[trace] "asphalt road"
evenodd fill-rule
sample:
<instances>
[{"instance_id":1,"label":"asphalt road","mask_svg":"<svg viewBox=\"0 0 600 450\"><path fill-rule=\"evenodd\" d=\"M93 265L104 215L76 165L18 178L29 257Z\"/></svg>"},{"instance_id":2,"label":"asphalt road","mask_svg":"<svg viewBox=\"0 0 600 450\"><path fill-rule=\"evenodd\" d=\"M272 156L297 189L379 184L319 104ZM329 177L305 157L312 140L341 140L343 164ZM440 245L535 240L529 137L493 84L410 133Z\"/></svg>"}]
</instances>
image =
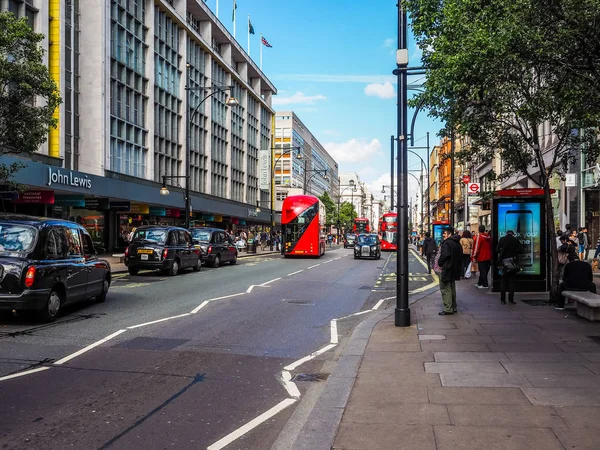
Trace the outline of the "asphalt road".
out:
<instances>
[{"instance_id":1,"label":"asphalt road","mask_svg":"<svg viewBox=\"0 0 600 450\"><path fill-rule=\"evenodd\" d=\"M323 362L335 357L335 345L344 340L373 307L394 307L388 298L394 295L395 259L389 262L386 253L381 260L353 260L351 250L335 249L320 259L282 259L279 255L241 259L236 266L185 273L173 279L145 273L135 277L123 276L114 282L105 304L88 303L70 309L54 324L40 325L27 318L0 318L0 377L38 368L42 371L0 381L0 441L3 449L110 449L217 448L268 449L276 439L312 381L319 379ZM433 280L424 273L423 265L410 256L411 290L427 287ZM326 350L308 361L295 363L321 349ZM286 374L296 377L293 384L285 380Z\"/></svg>"}]
</instances>

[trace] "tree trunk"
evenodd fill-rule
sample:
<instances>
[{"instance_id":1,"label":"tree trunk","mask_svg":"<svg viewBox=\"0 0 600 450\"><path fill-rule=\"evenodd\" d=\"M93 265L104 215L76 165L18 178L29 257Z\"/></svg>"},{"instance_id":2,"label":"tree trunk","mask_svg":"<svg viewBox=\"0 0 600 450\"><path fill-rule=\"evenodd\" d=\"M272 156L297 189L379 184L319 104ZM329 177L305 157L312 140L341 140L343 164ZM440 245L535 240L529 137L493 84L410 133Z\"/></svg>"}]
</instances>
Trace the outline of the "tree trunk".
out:
<instances>
[{"instance_id":1,"label":"tree trunk","mask_svg":"<svg viewBox=\"0 0 600 450\"><path fill-rule=\"evenodd\" d=\"M550 303L558 303L558 297L560 273L558 263L558 252L555 238L554 219L551 191L548 180L544 184L544 192L546 216L546 230L547 238L546 243L541 243L542 247L545 244L549 246L549 253L551 255L549 262L551 267L549 273L551 274L550 285ZM545 257L548 253L542 250L540 257Z\"/></svg>"}]
</instances>

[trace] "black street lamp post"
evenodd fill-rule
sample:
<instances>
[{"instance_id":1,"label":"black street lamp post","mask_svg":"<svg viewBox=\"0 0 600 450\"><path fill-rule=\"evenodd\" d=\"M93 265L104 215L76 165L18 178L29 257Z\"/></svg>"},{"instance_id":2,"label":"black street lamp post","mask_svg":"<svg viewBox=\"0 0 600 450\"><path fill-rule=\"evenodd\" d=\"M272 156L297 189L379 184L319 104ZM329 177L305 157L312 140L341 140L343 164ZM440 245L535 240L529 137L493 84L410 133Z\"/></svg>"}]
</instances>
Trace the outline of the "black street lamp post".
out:
<instances>
[{"instance_id":1,"label":"black street lamp post","mask_svg":"<svg viewBox=\"0 0 600 450\"><path fill-rule=\"evenodd\" d=\"M308 160L304 160L304 177L303 194L305 195L310 192L309 185L313 178L318 174L323 176L326 182L328 179L328 169L311 169L307 170L306 167ZM307 179L307 174L312 172L312 175Z\"/></svg>"}]
</instances>

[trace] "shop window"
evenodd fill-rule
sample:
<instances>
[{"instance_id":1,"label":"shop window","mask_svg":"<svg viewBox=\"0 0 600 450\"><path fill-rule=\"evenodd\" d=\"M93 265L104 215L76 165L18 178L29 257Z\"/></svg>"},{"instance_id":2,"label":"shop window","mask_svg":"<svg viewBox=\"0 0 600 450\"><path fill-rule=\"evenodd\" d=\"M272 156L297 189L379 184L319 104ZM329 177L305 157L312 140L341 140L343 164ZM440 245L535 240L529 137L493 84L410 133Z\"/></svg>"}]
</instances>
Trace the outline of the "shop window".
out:
<instances>
[{"instance_id":1,"label":"shop window","mask_svg":"<svg viewBox=\"0 0 600 450\"><path fill-rule=\"evenodd\" d=\"M68 249L67 250L68 257L81 256L82 252L81 240L78 230L70 228L66 230L67 245Z\"/></svg>"}]
</instances>

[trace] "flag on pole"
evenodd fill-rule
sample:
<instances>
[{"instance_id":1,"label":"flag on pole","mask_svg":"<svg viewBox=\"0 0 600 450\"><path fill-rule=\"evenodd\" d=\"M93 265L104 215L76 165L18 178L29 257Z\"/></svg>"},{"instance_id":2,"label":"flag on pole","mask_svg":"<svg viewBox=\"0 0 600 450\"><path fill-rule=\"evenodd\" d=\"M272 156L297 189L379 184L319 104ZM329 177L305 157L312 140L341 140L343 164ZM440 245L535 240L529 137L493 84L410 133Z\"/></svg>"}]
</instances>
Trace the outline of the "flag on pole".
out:
<instances>
[{"instance_id":1,"label":"flag on pole","mask_svg":"<svg viewBox=\"0 0 600 450\"><path fill-rule=\"evenodd\" d=\"M237 7L236 0L233 0L233 4L232 17L232 22L235 22L236 11Z\"/></svg>"},{"instance_id":2,"label":"flag on pole","mask_svg":"<svg viewBox=\"0 0 600 450\"><path fill-rule=\"evenodd\" d=\"M272 48L272 45L263 37L261 37L261 40L262 44L269 48Z\"/></svg>"},{"instance_id":3,"label":"flag on pole","mask_svg":"<svg viewBox=\"0 0 600 450\"><path fill-rule=\"evenodd\" d=\"M248 16L248 30L249 34L255 34L255 31L252 25L250 20L250 16Z\"/></svg>"}]
</instances>

